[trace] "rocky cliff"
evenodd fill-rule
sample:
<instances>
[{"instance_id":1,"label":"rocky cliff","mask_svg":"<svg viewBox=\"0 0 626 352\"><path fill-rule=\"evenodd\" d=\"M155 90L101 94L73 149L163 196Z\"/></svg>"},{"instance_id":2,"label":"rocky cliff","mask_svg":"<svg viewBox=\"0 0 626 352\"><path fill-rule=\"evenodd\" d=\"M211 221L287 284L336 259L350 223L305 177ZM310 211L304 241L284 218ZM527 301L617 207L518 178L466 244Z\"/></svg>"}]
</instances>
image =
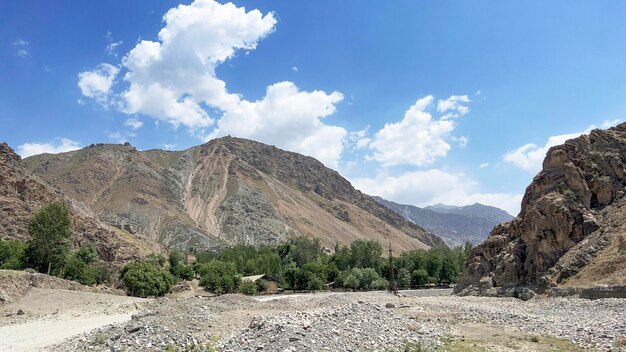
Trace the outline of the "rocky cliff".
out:
<instances>
[{"instance_id":1,"label":"rocky cliff","mask_svg":"<svg viewBox=\"0 0 626 352\"><path fill-rule=\"evenodd\" d=\"M110 227L98 220L90 210L81 203L69 198L59 190L33 174L27 169L19 156L5 143L0 143L0 238L9 239L29 240L27 228L30 215L42 206L57 201L66 202L70 207L75 246L79 246L84 243L95 243L102 258L115 264L120 264L130 260L139 258L159 249L148 245L127 232Z\"/></svg>"},{"instance_id":2,"label":"rocky cliff","mask_svg":"<svg viewBox=\"0 0 626 352\"><path fill-rule=\"evenodd\" d=\"M408 220L422 227L429 232L440 237L451 247L464 245L468 241L475 245L479 244L487 238L490 232L494 227L502 222L511 220L513 217L504 211L500 209L476 203L476 204L461 207L453 206L443 206L441 205L422 208L410 205L399 204L379 197L374 197L379 203L403 216Z\"/></svg>"},{"instance_id":3,"label":"rocky cliff","mask_svg":"<svg viewBox=\"0 0 626 352\"><path fill-rule=\"evenodd\" d=\"M455 290L456 293L467 294L475 293L490 294L521 287L528 287L541 291L557 286L587 286L599 283L614 285L626 283L626 248L620 245L624 240L626 213L626 199L623 194L626 183L626 123L607 130L594 130L589 134L568 141L549 150L543 164L543 169L526 189L519 216L510 222L500 225L493 230L486 241L471 252Z\"/></svg>"},{"instance_id":4,"label":"rocky cliff","mask_svg":"<svg viewBox=\"0 0 626 352\"><path fill-rule=\"evenodd\" d=\"M188 248L209 248L238 243L253 244L275 244L294 236L303 235L320 238L325 245L332 248L335 243L348 243L356 239L371 239L383 242L391 241L397 249L402 250L442 245L442 240L379 204L370 197L354 189L348 181L315 159L249 140L229 137L224 137L193 148L178 152L158 150L139 151L129 145L95 145L76 151L54 155L41 155L28 158L24 161L34 173L59 188L67 195L84 203L108 224L130 229L143 239L169 247Z\"/></svg>"}]
</instances>

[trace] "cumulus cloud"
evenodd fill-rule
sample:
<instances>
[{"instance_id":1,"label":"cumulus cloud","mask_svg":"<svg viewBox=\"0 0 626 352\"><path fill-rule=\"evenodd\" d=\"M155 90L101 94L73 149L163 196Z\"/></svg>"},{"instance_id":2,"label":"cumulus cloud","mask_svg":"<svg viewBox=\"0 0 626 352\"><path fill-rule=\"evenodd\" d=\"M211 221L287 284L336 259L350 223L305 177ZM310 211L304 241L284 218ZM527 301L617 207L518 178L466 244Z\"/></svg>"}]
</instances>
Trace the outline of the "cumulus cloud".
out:
<instances>
[{"instance_id":1,"label":"cumulus cloud","mask_svg":"<svg viewBox=\"0 0 626 352\"><path fill-rule=\"evenodd\" d=\"M360 178L352 180L352 184L366 194L375 195L403 204L417 205L421 207L438 203L460 205L469 205L477 202L501 208L514 215L519 212L522 195L507 193L482 193L475 191L479 184L462 174L455 174L436 169L431 169L423 171L413 171L404 173L398 176L389 175L383 172L372 178Z\"/></svg>"},{"instance_id":2,"label":"cumulus cloud","mask_svg":"<svg viewBox=\"0 0 626 352\"><path fill-rule=\"evenodd\" d=\"M257 10L248 11L231 3L221 4L213 0L197 0L189 5L180 5L169 10L163 18L165 25L159 32L157 41L142 40L123 57L121 66L125 71L123 82L127 85L119 94L119 110L130 115L140 114L169 123L176 127L185 125L192 134L206 140L228 134L253 139L316 157L330 167L337 166L347 132L344 128L324 123L322 119L336 111L336 105L344 98L340 92L300 91L293 82L278 82L267 87L265 97L256 101L245 100L242 96L228 91L226 83L216 76L216 67L231 58L239 51L250 51L255 49L259 41L272 32L277 22L272 12L264 14ZM83 91L84 96L91 96L89 91Z\"/></svg>"},{"instance_id":3,"label":"cumulus cloud","mask_svg":"<svg viewBox=\"0 0 626 352\"><path fill-rule=\"evenodd\" d=\"M109 94L116 77L119 72L119 68L110 64L99 64L94 70L79 73L78 78L78 85L83 95L87 97L95 99L100 104L104 106L108 105L109 99Z\"/></svg>"},{"instance_id":4,"label":"cumulus cloud","mask_svg":"<svg viewBox=\"0 0 626 352\"><path fill-rule=\"evenodd\" d=\"M323 162L329 167L337 167L343 148L343 141L348 133L344 128L324 124L321 119L335 112L335 104L343 99L342 93L336 92L328 94L322 91L305 92L301 91L291 82L280 82L267 87L265 96L260 100L253 102L241 101L238 108L226 111L213 132L207 136L207 140L229 134L253 139L275 144L280 147L312 156Z\"/></svg>"},{"instance_id":5,"label":"cumulus cloud","mask_svg":"<svg viewBox=\"0 0 626 352\"><path fill-rule=\"evenodd\" d=\"M143 126L143 122L136 118L129 118L125 121L124 125L131 128L132 130L136 130Z\"/></svg>"},{"instance_id":6,"label":"cumulus cloud","mask_svg":"<svg viewBox=\"0 0 626 352\"><path fill-rule=\"evenodd\" d=\"M470 102L468 95L453 95L448 98L444 100L438 100L437 109L438 113L447 113L441 117L445 119L456 118L464 115L469 112L469 108L464 105Z\"/></svg>"},{"instance_id":7,"label":"cumulus cloud","mask_svg":"<svg viewBox=\"0 0 626 352\"><path fill-rule=\"evenodd\" d=\"M504 160L514 165L519 168L531 173L535 173L541 170L543 161L548 151L551 147L559 145L570 139L575 138L581 135L590 133L596 126L592 125L582 131L552 136L551 135L543 146L539 146L533 143L528 143L508 152L504 156ZM612 121L606 120L601 124L601 128L608 128L614 126L621 121L617 119Z\"/></svg>"},{"instance_id":8,"label":"cumulus cloud","mask_svg":"<svg viewBox=\"0 0 626 352\"><path fill-rule=\"evenodd\" d=\"M425 111L432 105L433 97L429 95L418 100L405 112L404 117L401 121L387 124L375 134L368 146L375 151L368 159L379 161L384 166L390 166L402 164L420 166L431 164L436 160L446 156L451 147L446 140L455 127L455 122L445 119L434 119L430 112Z\"/></svg>"},{"instance_id":9,"label":"cumulus cloud","mask_svg":"<svg viewBox=\"0 0 626 352\"><path fill-rule=\"evenodd\" d=\"M80 143L66 138L59 138L51 142L45 143L25 143L17 147L17 151L20 156L24 158L31 156L45 153L49 153L53 154L66 152L74 150L80 149Z\"/></svg>"},{"instance_id":10,"label":"cumulus cloud","mask_svg":"<svg viewBox=\"0 0 626 352\"><path fill-rule=\"evenodd\" d=\"M486 162L482 163L478 166L481 168L485 168L489 167L490 164Z\"/></svg>"}]
</instances>

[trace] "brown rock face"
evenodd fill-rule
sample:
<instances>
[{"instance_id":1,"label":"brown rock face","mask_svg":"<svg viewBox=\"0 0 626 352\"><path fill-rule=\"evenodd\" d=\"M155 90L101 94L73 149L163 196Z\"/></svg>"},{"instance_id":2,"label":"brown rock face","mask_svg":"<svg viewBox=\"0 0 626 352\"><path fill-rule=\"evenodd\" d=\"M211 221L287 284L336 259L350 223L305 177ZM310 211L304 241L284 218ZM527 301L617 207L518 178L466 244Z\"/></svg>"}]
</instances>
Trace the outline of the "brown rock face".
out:
<instances>
[{"instance_id":1,"label":"brown rock face","mask_svg":"<svg viewBox=\"0 0 626 352\"><path fill-rule=\"evenodd\" d=\"M626 123L607 130L594 130L589 134L568 141L564 144L550 149L543 163L543 168L526 190L518 218L493 229L488 239L472 251L454 292L462 294L493 293L499 288L510 288L526 286L542 291L554 286L574 283L588 267L593 267L594 263L609 256L617 263L626 262L626 257L615 256L608 246L618 242L626 212L626 199L623 199L626 182ZM598 275L596 282L601 281L604 274L620 282L611 269ZM591 280L581 284L592 284ZM621 275L626 279L626 271ZM613 269L619 271L620 265Z\"/></svg>"},{"instance_id":2,"label":"brown rock face","mask_svg":"<svg viewBox=\"0 0 626 352\"><path fill-rule=\"evenodd\" d=\"M67 197L60 191L31 173L25 168L22 159L5 143L1 143L0 148L0 237L7 239L17 239L25 241L29 239L27 228L28 221L32 213L44 205L57 201L69 203L71 212L75 246L85 243L95 243L103 259L116 264L120 264L132 259L139 258L157 249L150 247L123 231L116 231L98 220L83 204Z\"/></svg>"},{"instance_id":3,"label":"brown rock face","mask_svg":"<svg viewBox=\"0 0 626 352\"><path fill-rule=\"evenodd\" d=\"M35 174L62 190L65 194L86 204L105 223L119 227L131 226L136 236L154 244L187 249L191 247L202 249L240 243L257 245L279 243L290 237L301 235L318 238L330 249L337 243L349 243L356 239L373 239L385 243L389 241L399 250L422 248L444 244L440 238L432 235L379 204L370 197L354 189L348 181L315 159L249 140L225 137L182 151L168 151L158 150L138 151L130 145L95 145L76 151L55 155L39 155L23 160Z\"/></svg>"}]
</instances>

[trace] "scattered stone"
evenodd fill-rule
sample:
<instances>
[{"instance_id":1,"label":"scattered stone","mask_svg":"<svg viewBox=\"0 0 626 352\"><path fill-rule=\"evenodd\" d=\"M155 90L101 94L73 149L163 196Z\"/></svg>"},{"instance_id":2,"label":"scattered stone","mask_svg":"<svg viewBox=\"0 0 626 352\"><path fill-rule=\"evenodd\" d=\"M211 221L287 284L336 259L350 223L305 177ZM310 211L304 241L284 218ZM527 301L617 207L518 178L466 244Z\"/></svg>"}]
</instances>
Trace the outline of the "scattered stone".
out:
<instances>
[{"instance_id":1,"label":"scattered stone","mask_svg":"<svg viewBox=\"0 0 626 352\"><path fill-rule=\"evenodd\" d=\"M25 313L22 309L18 309L17 313L15 314L20 315L24 315Z\"/></svg>"}]
</instances>

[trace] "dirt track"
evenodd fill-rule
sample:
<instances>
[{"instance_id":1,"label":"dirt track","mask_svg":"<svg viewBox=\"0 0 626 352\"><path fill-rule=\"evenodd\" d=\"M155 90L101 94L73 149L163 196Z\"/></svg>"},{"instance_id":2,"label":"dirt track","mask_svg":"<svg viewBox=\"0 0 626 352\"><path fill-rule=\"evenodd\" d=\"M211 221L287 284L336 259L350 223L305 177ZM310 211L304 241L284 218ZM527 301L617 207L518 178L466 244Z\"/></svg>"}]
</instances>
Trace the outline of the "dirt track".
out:
<instances>
[{"instance_id":1,"label":"dirt track","mask_svg":"<svg viewBox=\"0 0 626 352\"><path fill-rule=\"evenodd\" d=\"M27 295L18 301L4 306L0 306L0 352L11 351L33 351L62 341L70 337L77 335L111 324L119 323L130 320L132 314L137 312L148 300L139 299L122 296L63 290L33 288ZM16 314L20 309L25 314Z\"/></svg>"}]
</instances>

